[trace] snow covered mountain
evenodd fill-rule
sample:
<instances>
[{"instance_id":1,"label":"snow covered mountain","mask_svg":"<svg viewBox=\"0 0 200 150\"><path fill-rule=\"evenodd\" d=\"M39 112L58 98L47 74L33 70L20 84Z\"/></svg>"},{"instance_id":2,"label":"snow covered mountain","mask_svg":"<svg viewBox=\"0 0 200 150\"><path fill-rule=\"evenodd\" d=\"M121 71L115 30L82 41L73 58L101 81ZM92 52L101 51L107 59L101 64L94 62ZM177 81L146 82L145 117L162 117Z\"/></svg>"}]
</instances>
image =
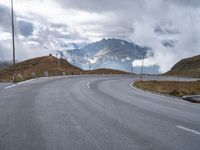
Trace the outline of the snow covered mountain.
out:
<instances>
[{"instance_id":1,"label":"snow covered mountain","mask_svg":"<svg viewBox=\"0 0 200 150\"><path fill-rule=\"evenodd\" d=\"M83 69L88 69L90 63L91 69L106 68L118 69L126 71L131 71L132 67L132 62L135 60L139 60L153 56L153 50L149 47L141 46L134 43L128 42L124 40L116 39L103 39L103 40L89 44L79 49L73 49L61 51L58 53L64 57L71 63ZM155 66L151 66L151 68L146 68L148 74L149 73L157 73L159 68ZM140 68L134 68L134 72L139 72Z\"/></svg>"}]
</instances>

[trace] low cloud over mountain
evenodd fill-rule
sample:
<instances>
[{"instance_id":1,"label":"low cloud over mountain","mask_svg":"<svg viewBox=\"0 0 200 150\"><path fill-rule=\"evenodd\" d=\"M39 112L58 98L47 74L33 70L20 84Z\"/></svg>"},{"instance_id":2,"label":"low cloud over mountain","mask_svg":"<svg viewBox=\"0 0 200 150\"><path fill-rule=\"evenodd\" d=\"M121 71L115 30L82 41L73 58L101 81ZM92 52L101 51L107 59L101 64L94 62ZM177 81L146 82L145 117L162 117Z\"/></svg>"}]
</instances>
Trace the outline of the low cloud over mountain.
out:
<instances>
[{"instance_id":1,"label":"low cloud over mountain","mask_svg":"<svg viewBox=\"0 0 200 150\"><path fill-rule=\"evenodd\" d=\"M153 50L149 47L143 46L130 42L118 39L103 39L103 40L89 44L79 49L75 49L59 51L59 54L63 57L65 57L68 61L77 66L84 69L89 69L90 66L92 70L93 69L104 68L109 68L118 69L130 72L131 72L133 68L133 71L138 73L140 72L142 63L141 60L144 58L145 60L145 67L144 72L149 73L157 73L159 72L159 68L160 67L156 66L156 62L153 60L154 55ZM135 64L137 61L141 62L139 65L139 63ZM146 63L146 60L150 60L148 61Z\"/></svg>"}]
</instances>

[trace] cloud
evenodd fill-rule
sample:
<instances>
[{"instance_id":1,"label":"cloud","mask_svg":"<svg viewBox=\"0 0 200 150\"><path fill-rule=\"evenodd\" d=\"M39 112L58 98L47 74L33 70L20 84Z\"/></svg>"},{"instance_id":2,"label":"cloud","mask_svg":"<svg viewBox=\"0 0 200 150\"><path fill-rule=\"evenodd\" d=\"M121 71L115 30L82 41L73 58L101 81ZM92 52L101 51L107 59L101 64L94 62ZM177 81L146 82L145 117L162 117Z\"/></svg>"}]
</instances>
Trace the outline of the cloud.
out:
<instances>
[{"instance_id":1,"label":"cloud","mask_svg":"<svg viewBox=\"0 0 200 150\"><path fill-rule=\"evenodd\" d=\"M181 5L193 7L199 7L200 5L200 4L199 0L166 0L169 1L179 4L177 5Z\"/></svg>"},{"instance_id":2,"label":"cloud","mask_svg":"<svg viewBox=\"0 0 200 150\"><path fill-rule=\"evenodd\" d=\"M143 60L135 60L132 62L132 66L135 67L141 67L143 63L144 68L145 67L155 66L157 63L155 59L156 58L151 57L149 58L147 58Z\"/></svg>"},{"instance_id":3,"label":"cloud","mask_svg":"<svg viewBox=\"0 0 200 150\"><path fill-rule=\"evenodd\" d=\"M142 6L145 5L145 0L120 0L116 2L115 0L83 0L85 1L79 0L57 0L63 7L85 10L95 12L115 11L117 10L118 11L122 10L122 11L126 9L131 10L133 8L137 8L138 10L138 6Z\"/></svg>"},{"instance_id":4,"label":"cloud","mask_svg":"<svg viewBox=\"0 0 200 150\"><path fill-rule=\"evenodd\" d=\"M175 27L174 27L172 22L162 22L159 24L155 25L154 30L155 34L156 32L157 34L162 36L163 35L175 35L180 34L180 31Z\"/></svg>"},{"instance_id":5,"label":"cloud","mask_svg":"<svg viewBox=\"0 0 200 150\"><path fill-rule=\"evenodd\" d=\"M32 35L34 30L34 26L31 22L22 20L21 20L17 21L17 23L18 29L20 34L26 37L31 36Z\"/></svg>"},{"instance_id":6,"label":"cloud","mask_svg":"<svg viewBox=\"0 0 200 150\"><path fill-rule=\"evenodd\" d=\"M164 47L169 48L174 48L176 46L177 42L178 41L171 39L167 39L169 40L163 40L162 43Z\"/></svg>"},{"instance_id":7,"label":"cloud","mask_svg":"<svg viewBox=\"0 0 200 150\"><path fill-rule=\"evenodd\" d=\"M11 18L10 9L9 8L5 6L0 4L0 16L1 14L0 21L0 31L3 30L5 32L10 30L11 28L11 26L9 26L11 23Z\"/></svg>"}]
</instances>

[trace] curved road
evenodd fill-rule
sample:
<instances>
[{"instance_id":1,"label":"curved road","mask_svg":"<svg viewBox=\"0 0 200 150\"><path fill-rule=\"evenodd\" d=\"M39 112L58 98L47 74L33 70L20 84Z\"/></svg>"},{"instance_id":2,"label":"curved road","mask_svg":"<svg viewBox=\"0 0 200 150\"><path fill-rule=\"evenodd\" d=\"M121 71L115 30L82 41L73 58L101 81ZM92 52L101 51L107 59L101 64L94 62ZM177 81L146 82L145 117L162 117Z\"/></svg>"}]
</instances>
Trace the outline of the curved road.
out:
<instances>
[{"instance_id":1,"label":"curved road","mask_svg":"<svg viewBox=\"0 0 200 150\"><path fill-rule=\"evenodd\" d=\"M14 86L5 87L0 89L0 150L151 150L198 150L200 147L200 105L172 98L145 93L134 89L129 86L132 81L137 79L136 77L115 75L99 75L94 76L57 77L37 79ZM144 77L148 79L153 78L158 79L162 77ZM168 80L172 78L163 78Z\"/></svg>"}]
</instances>

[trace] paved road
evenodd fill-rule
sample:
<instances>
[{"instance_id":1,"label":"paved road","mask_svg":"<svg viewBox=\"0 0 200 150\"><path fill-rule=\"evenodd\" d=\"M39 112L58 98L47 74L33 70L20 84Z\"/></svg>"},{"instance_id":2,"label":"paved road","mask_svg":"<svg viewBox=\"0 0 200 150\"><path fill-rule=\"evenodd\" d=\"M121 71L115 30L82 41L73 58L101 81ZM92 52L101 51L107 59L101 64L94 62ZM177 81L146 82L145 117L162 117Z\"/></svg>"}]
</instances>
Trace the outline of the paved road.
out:
<instances>
[{"instance_id":1,"label":"paved road","mask_svg":"<svg viewBox=\"0 0 200 150\"><path fill-rule=\"evenodd\" d=\"M151 150L200 150L200 105L195 104L184 101L166 97L153 95L142 92L133 89L128 85L137 78L128 76L116 76L108 75L106 76L81 76L67 77L45 78L23 83L19 85L5 89L0 89L0 150ZM152 77L157 79L159 77ZM150 77L144 77L149 79Z\"/></svg>"},{"instance_id":2,"label":"paved road","mask_svg":"<svg viewBox=\"0 0 200 150\"><path fill-rule=\"evenodd\" d=\"M0 81L0 90L1 90L13 84L11 83L1 83Z\"/></svg>"}]
</instances>

